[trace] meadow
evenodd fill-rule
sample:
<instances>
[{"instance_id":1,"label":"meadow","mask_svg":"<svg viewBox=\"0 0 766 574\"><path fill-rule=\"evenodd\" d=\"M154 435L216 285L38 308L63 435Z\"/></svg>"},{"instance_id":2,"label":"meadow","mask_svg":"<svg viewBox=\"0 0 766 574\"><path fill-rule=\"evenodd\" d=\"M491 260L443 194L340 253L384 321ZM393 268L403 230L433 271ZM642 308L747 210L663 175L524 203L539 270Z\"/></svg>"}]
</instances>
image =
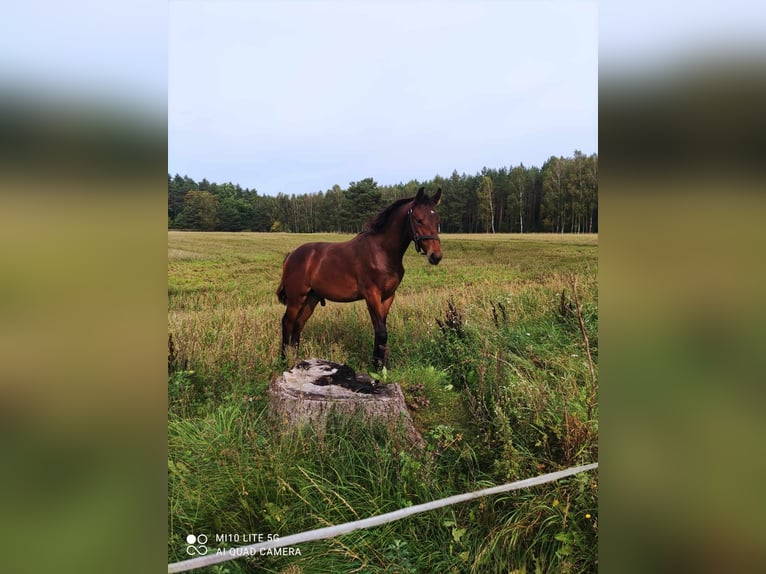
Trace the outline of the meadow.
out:
<instances>
[{"instance_id":1,"label":"meadow","mask_svg":"<svg viewBox=\"0 0 766 574\"><path fill-rule=\"evenodd\" d=\"M401 384L415 423L428 444L425 449L411 448L403 437L357 420L334 419L322 440L311 427L280 435L270 426L266 412L268 382L290 366L278 358L283 309L275 294L285 253L305 241L348 239L336 234L169 232L168 236L168 470L169 562L186 559L186 534L264 533L285 536L598 460L598 308L596 235L442 235L442 264L433 267L411 247L404 259L406 273L388 318L390 359L386 371L376 374L383 382ZM248 556L206 569L210 572L268 572L288 574L336 572L592 572L597 570L598 512L598 473L591 471L559 482L445 508L383 526L301 546L301 556ZM298 358L321 357L370 373L373 338L372 326L364 303L328 304L318 308L304 329ZM211 548L237 545L211 542Z\"/></svg>"}]
</instances>

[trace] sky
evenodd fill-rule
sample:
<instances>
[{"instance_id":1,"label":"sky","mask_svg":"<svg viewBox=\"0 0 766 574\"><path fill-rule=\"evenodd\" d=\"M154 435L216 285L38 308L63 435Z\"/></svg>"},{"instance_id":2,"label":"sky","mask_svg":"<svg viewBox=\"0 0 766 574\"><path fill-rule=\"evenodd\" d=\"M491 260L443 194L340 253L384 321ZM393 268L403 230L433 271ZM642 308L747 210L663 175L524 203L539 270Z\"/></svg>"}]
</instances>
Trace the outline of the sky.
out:
<instances>
[{"instance_id":1,"label":"sky","mask_svg":"<svg viewBox=\"0 0 766 574\"><path fill-rule=\"evenodd\" d=\"M168 171L219 182L230 181L270 194L314 192L369 177L384 185L420 179L520 164L540 166L549 156L598 152L597 77L618 74L641 79L641 72L673 67L688 57L705 64L713 54L744 50L745 56L766 59L766 4L761 0L720 0L716 2L649 0L554 0L337 1L260 0L249 2L182 0L69 0L31 0L15 3L0 19L0 96L16 89L50 101L70 99L123 107L164 132L167 117Z\"/></svg>"},{"instance_id":2,"label":"sky","mask_svg":"<svg viewBox=\"0 0 766 574\"><path fill-rule=\"evenodd\" d=\"M571 156L576 149L588 154L598 152L598 26L596 2L483 1L475 2L318 2L261 1L251 2L172 1L169 10L168 85L168 172L221 183L230 181L267 195L314 193L370 177L382 185L450 176L452 172L475 174L485 167L540 166L552 155Z\"/></svg>"},{"instance_id":3,"label":"sky","mask_svg":"<svg viewBox=\"0 0 766 574\"><path fill-rule=\"evenodd\" d=\"M97 101L116 106L130 107L138 113L149 113L156 120L158 115L164 116L167 93L167 61L166 57L168 16L161 5L158 12L156 0L69 0L62 2L55 0L28 0L8 3L0 19L0 95L7 89L25 90L40 98L51 100L72 99L83 102Z\"/></svg>"},{"instance_id":4,"label":"sky","mask_svg":"<svg viewBox=\"0 0 766 574\"><path fill-rule=\"evenodd\" d=\"M745 56L763 59L766 49L766 4L761 0L721 0L701 2L694 0L658 0L624 1L617 0L599 2L599 58L600 70L609 74L627 73L637 76L645 72L653 73L683 66L691 61L708 59L713 55L734 55L735 59Z\"/></svg>"}]
</instances>

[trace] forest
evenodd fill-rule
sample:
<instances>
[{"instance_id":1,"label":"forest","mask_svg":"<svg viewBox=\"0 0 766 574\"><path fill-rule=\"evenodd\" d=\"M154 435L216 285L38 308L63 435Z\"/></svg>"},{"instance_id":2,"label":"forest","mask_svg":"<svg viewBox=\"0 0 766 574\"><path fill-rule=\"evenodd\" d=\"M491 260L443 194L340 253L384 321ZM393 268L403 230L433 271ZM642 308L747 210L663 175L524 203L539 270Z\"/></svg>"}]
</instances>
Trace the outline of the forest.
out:
<instances>
[{"instance_id":1,"label":"forest","mask_svg":"<svg viewBox=\"0 0 766 574\"><path fill-rule=\"evenodd\" d=\"M198 182L187 176L168 174L168 228L203 231L264 231L305 233L326 232L353 233L361 231L365 222L382 208L399 198L413 196L421 185L432 191L441 186L444 196L439 209L442 233L598 233L598 154L586 155L576 149L571 157L551 157L540 167L520 165L490 169L486 167L472 176L455 171L447 178L437 175L432 180L382 185L371 178L349 183L346 189L337 184L330 189L314 193L265 195L232 183L212 183L204 179Z\"/></svg>"}]
</instances>

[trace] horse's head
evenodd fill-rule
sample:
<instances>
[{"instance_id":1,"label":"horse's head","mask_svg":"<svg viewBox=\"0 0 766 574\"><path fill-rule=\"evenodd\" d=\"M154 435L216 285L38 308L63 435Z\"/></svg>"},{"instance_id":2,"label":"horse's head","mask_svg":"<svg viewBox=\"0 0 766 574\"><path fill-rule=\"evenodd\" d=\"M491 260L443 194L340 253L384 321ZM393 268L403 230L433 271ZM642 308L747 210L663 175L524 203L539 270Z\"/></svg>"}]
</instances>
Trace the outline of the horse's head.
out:
<instances>
[{"instance_id":1,"label":"horse's head","mask_svg":"<svg viewBox=\"0 0 766 574\"><path fill-rule=\"evenodd\" d=\"M410 231L417 251L427 256L429 263L435 265L439 263L442 257L439 235L440 219L434 208L440 204L442 191L440 187L434 197L430 197L425 193L425 189L421 186L408 213Z\"/></svg>"}]
</instances>

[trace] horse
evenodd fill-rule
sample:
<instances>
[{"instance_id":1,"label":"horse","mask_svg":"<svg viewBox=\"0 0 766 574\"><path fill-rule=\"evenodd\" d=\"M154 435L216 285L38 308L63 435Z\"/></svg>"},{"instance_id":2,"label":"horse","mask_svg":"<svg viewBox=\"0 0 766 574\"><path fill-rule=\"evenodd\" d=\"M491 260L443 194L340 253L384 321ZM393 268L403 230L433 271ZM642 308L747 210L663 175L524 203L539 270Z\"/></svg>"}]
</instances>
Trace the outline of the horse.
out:
<instances>
[{"instance_id":1,"label":"horse","mask_svg":"<svg viewBox=\"0 0 766 574\"><path fill-rule=\"evenodd\" d=\"M422 186L415 196L397 200L368 221L361 232L346 242L313 242L304 244L287 254L283 263L281 281L277 290L278 300L287 307L282 320L281 356L284 361L288 344L298 349L301 332L319 302L324 307L327 300L341 303L365 300L374 328L373 367L378 368L385 366L388 358L386 318L394 300L395 293L404 276L403 257L410 244L414 242L416 251L425 256L430 264L437 265L442 259L439 231L440 219L435 209L441 201L441 188L430 198Z\"/></svg>"}]
</instances>

